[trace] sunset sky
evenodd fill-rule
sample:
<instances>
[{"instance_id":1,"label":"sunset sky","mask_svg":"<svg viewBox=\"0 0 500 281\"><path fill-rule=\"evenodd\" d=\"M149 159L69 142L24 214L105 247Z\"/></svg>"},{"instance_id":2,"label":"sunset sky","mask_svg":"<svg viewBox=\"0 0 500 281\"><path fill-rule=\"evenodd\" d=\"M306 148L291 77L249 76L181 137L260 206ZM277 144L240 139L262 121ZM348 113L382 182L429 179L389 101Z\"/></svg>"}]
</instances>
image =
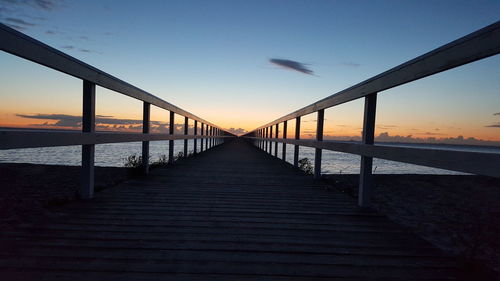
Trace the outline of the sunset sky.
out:
<instances>
[{"instance_id":1,"label":"sunset sky","mask_svg":"<svg viewBox=\"0 0 500 281\"><path fill-rule=\"evenodd\" d=\"M238 133L252 129L353 85L440 46L500 20L500 1L491 0L463 1L231 1L112 1L0 0L0 21L30 36L115 76L222 127L239 129ZM380 93L378 99L376 136L388 141L399 135L402 139L445 139L467 143L468 138L500 142L500 59L499 55ZM0 51L0 127L78 128L81 111L82 84L80 80ZM101 130L140 130L141 102L102 88L97 88L97 113ZM350 139L361 136L363 102L358 100L325 110L325 138ZM168 119L168 112L153 107L152 119L159 132L165 129ZM303 117L303 137L314 136L315 116ZM310 73L279 66L285 60L300 62ZM293 132L294 122L289 123L289 135ZM176 123L183 124L183 117L177 116Z\"/></svg>"}]
</instances>

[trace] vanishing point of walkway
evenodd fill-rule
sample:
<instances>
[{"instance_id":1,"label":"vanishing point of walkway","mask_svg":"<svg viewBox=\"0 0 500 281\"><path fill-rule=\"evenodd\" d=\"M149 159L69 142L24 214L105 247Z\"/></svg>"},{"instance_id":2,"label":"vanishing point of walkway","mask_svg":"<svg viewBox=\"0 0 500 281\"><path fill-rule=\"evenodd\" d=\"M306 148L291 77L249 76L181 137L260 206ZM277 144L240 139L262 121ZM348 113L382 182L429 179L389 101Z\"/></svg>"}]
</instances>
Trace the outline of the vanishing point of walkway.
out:
<instances>
[{"instance_id":1,"label":"vanishing point of walkway","mask_svg":"<svg viewBox=\"0 0 500 281\"><path fill-rule=\"evenodd\" d=\"M2 241L10 244L11 252L2 252L0 262L0 274L3 280L295 280L439 280L454 279L455 267L452 259L439 252L430 245L382 216L359 208L353 198L328 188L277 159L240 140L235 140L180 162L166 169L157 169L144 179L131 180L97 194L95 199L71 203L62 208L60 216L43 225L24 225L17 231L2 234Z\"/></svg>"}]
</instances>

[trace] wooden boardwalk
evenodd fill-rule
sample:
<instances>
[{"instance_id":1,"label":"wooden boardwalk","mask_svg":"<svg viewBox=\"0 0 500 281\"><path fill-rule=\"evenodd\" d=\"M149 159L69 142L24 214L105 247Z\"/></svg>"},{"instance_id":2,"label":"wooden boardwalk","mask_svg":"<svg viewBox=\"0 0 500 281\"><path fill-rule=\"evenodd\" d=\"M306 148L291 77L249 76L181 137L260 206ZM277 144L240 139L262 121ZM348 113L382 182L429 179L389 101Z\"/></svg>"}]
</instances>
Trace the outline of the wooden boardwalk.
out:
<instances>
[{"instance_id":1,"label":"wooden boardwalk","mask_svg":"<svg viewBox=\"0 0 500 281\"><path fill-rule=\"evenodd\" d=\"M8 250L1 251L0 280L297 280L455 280L456 268L453 260L435 249L429 244L378 214L358 208L354 199L333 190L329 190L281 161L242 141L236 140L181 162L167 169L155 169L147 178L128 181L117 187L98 193L95 199L70 203L62 209L61 216L41 226L27 225L18 230L2 234L2 242L8 245Z\"/></svg>"}]
</instances>

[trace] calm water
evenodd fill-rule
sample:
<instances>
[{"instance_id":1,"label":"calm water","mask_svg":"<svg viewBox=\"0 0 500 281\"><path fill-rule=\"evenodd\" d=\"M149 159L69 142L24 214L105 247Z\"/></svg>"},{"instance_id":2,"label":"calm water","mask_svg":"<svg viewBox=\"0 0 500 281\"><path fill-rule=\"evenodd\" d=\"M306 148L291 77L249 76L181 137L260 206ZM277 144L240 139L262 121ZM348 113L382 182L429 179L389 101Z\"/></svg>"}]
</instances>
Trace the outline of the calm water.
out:
<instances>
[{"instance_id":1,"label":"calm water","mask_svg":"<svg viewBox=\"0 0 500 281\"><path fill-rule=\"evenodd\" d=\"M66 147L58 147L38 148L6 150L0 151L0 163L23 163L46 164L71 165L81 165L81 146L68 146ZM95 162L97 166L108 166L121 167L124 165L126 157L133 154L141 155L141 142L134 143L104 144L96 145ZM322 168L324 173L345 174L359 173L359 168L360 156L337 152L327 151L323 151L323 157ZM417 174L462 174L457 172L414 165L379 159L374 159L374 173L389 173L404 174L408 173ZM396 144L385 144L395 146L420 147L451 150L485 152L492 153L500 153L500 147L482 147L446 145ZM156 141L150 143L151 160L156 161L162 155L168 155L168 141ZM300 147L300 158L309 158L313 164L314 161L314 148ZM174 141L174 154L183 151L183 140ZM287 153L286 160L289 162L293 161L293 145L287 145ZM193 151L193 140L189 140L188 150ZM281 159L282 144L279 144L278 153Z\"/></svg>"}]
</instances>

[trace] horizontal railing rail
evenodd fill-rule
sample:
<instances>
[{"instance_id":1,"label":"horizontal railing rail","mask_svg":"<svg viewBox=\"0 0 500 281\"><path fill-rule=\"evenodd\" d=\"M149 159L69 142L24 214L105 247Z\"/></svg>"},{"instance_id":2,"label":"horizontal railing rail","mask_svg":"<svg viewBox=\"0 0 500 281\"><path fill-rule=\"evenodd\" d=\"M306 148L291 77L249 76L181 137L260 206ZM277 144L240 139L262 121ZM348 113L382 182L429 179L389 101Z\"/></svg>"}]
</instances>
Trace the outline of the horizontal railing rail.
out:
<instances>
[{"instance_id":1,"label":"horizontal railing rail","mask_svg":"<svg viewBox=\"0 0 500 281\"><path fill-rule=\"evenodd\" d=\"M0 149L13 149L26 148L47 147L64 146L113 143L128 142L153 141L209 139L213 136L190 135L149 134L129 133L115 133L97 132L93 133L67 132L54 132L44 131L38 132L19 130L0 130ZM227 138L232 136L216 136L219 138Z\"/></svg>"},{"instance_id":2,"label":"horizontal railing rail","mask_svg":"<svg viewBox=\"0 0 500 281\"><path fill-rule=\"evenodd\" d=\"M322 149L361 155L359 190L358 202L360 206L369 206L374 183L373 182L372 168L373 158L378 158L438 168L489 176L500 177L500 154L403 147L398 147L374 144L377 93L404 84L447 70L492 56L500 53L500 22L496 22L488 26L427 53L355 85L252 130L243 136L252 141L260 148L272 155L274 145L274 155L278 156L278 143L283 143L282 150L282 159L286 161L286 144L294 144L294 165L298 167L299 146L303 146L315 148L314 178L321 178L321 169ZM360 98L365 98L362 138L361 143L351 143L335 141L323 141L324 110ZM316 140L300 140L300 130L301 116L317 112ZM294 139L287 139L287 122L294 119L296 124ZM278 139L278 134L281 122L283 126L283 137Z\"/></svg>"},{"instance_id":3,"label":"horizontal railing rail","mask_svg":"<svg viewBox=\"0 0 500 281\"><path fill-rule=\"evenodd\" d=\"M444 150L425 148L419 148L395 146L391 146L380 144L368 145L360 143L333 141L319 141L308 139L286 139L270 138L266 139L262 138L246 137L255 140L263 140L277 143L281 143L308 147L334 151L400 162L437 168L496 177L500 177L500 154L466 151Z\"/></svg>"},{"instance_id":4,"label":"horizontal railing rail","mask_svg":"<svg viewBox=\"0 0 500 281\"><path fill-rule=\"evenodd\" d=\"M41 131L22 129L0 129L0 149L10 149L78 145L82 145L82 182L80 192L81 198L92 198L94 190L94 153L96 144L127 142L142 142L142 165L145 173L149 172L149 141L169 140L169 162L172 163L174 158L174 140L184 140L184 156L188 155L188 140L193 139L194 153L197 153L197 140L200 139L200 152L222 143L225 138L234 137L233 134L197 116L132 85L49 46L7 26L0 23L0 50L83 80L82 132ZM96 85L139 100L143 102L142 133L96 132L95 96L96 92ZM151 104L169 112L169 134L150 134L150 116ZM175 113L184 117L184 134L174 134ZM194 135L188 135L189 119L194 121Z\"/></svg>"}]
</instances>

